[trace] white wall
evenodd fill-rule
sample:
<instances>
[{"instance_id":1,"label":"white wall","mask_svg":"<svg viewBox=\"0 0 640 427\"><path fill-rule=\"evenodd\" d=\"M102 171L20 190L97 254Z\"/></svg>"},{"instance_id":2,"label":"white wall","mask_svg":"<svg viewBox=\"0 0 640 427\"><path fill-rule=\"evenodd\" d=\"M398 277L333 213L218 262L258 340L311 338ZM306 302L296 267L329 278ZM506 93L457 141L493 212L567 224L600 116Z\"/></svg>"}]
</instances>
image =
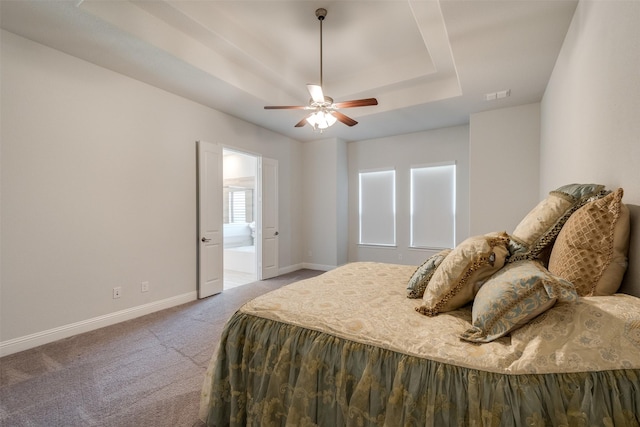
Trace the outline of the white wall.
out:
<instances>
[{"instance_id":1,"label":"white wall","mask_svg":"<svg viewBox=\"0 0 640 427\"><path fill-rule=\"evenodd\" d=\"M640 1L580 1L576 11L541 104L541 168L540 191L544 192L569 182L592 182L604 184L610 189L622 187L624 191L623 201L630 206L633 224L640 224ZM637 294L640 281L640 233L632 225L629 255L630 260L621 291Z\"/></svg>"},{"instance_id":2,"label":"white wall","mask_svg":"<svg viewBox=\"0 0 640 427\"><path fill-rule=\"evenodd\" d=\"M279 160L280 265L283 269L302 264L300 209L301 153L300 143L142 83L3 31L1 50L2 75L1 242L0 349L18 348L31 338L44 340L79 331L68 325L91 327L91 321L145 305L166 301L174 303L196 296L196 203L195 140L207 140ZM122 286L123 297L112 300L112 287ZM140 293L140 281L150 281L150 292Z\"/></svg>"},{"instance_id":3,"label":"white wall","mask_svg":"<svg viewBox=\"0 0 640 427\"><path fill-rule=\"evenodd\" d=\"M470 136L469 147L470 169L470 235L477 235L495 231L503 231L512 232L525 215L539 202L539 176L540 104L536 103L515 107L498 109L474 114L470 116Z\"/></svg>"},{"instance_id":4,"label":"white wall","mask_svg":"<svg viewBox=\"0 0 640 427\"><path fill-rule=\"evenodd\" d=\"M627 203L640 204L640 1L580 1L542 101L540 195L561 185L573 182L597 182L612 188L623 187L625 191L623 200Z\"/></svg>"},{"instance_id":5,"label":"white wall","mask_svg":"<svg viewBox=\"0 0 640 427\"><path fill-rule=\"evenodd\" d=\"M338 183L336 195L338 200L337 213L337 265L345 264L349 261L348 257L349 239L349 194L348 171L348 144L343 141L339 141L337 148L337 167Z\"/></svg>"},{"instance_id":6,"label":"white wall","mask_svg":"<svg viewBox=\"0 0 640 427\"><path fill-rule=\"evenodd\" d=\"M306 267L327 270L347 262L346 255L347 242L346 225L347 221L346 214L347 197L346 184L346 159L347 151L345 142L336 138L313 141L303 144L303 162L304 166L303 187L303 222L305 249L304 259Z\"/></svg>"},{"instance_id":7,"label":"white wall","mask_svg":"<svg viewBox=\"0 0 640 427\"><path fill-rule=\"evenodd\" d=\"M410 168L413 166L450 161L456 161L457 204L456 235L458 243L469 236L469 155L468 150L469 126L458 126L430 131L348 143L349 211L349 262L362 260L408 264L421 264L433 251L409 248L410 242ZM358 242L358 173L363 169L396 168L397 248L374 247L359 247Z\"/></svg>"},{"instance_id":8,"label":"white wall","mask_svg":"<svg viewBox=\"0 0 640 427\"><path fill-rule=\"evenodd\" d=\"M223 180L250 177L255 177L257 172L257 159L255 156L235 151L225 150L223 160Z\"/></svg>"}]
</instances>

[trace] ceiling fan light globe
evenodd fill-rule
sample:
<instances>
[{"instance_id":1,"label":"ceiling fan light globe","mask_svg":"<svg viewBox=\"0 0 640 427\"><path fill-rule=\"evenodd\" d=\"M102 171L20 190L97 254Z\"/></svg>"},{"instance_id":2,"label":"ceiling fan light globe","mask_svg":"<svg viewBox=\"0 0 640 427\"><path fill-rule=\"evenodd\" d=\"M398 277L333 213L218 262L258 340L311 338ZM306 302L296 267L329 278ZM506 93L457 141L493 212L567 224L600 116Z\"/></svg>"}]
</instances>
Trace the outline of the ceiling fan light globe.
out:
<instances>
[{"instance_id":1,"label":"ceiling fan light globe","mask_svg":"<svg viewBox=\"0 0 640 427\"><path fill-rule=\"evenodd\" d=\"M309 116L306 120L313 128L320 129L325 129L331 126L336 123L337 119L330 112L319 111Z\"/></svg>"},{"instance_id":2,"label":"ceiling fan light globe","mask_svg":"<svg viewBox=\"0 0 640 427\"><path fill-rule=\"evenodd\" d=\"M326 120L327 126L328 127L329 127L336 123L337 120L335 116L329 112L325 112L324 115L324 119Z\"/></svg>"},{"instance_id":3,"label":"ceiling fan light globe","mask_svg":"<svg viewBox=\"0 0 640 427\"><path fill-rule=\"evenodd\" d=\"M315 114L312 114L306 118L307 123L308 123L314 128L318 127L317 126L316 115L318 113L313 113Z\"/></svg>"}]
</instances>

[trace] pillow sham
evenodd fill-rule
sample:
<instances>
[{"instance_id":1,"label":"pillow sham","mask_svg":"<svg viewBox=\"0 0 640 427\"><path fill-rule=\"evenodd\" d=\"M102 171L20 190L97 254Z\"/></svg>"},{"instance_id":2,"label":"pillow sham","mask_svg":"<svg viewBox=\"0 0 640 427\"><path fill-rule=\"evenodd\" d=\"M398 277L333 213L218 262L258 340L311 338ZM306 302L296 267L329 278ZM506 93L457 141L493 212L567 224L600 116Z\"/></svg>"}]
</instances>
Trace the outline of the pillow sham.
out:
<instances>
[{"instance_id":1,"label":"pillow sham","mask_svg":"<svg viewBox=\"0 0 640 427\"><path fill-rule=\"evenodd\" d=\"M608 193L603 185L593 184L569 184L550 192L547 198L543 200L527 214L514 230L510 237L509 249L510 255L508 262L513 262L525 259L540 259L544 257L545 251L554 241L563 226L573 212L591 200L602 197Z\"/></svg>"},{"instance_id":2,"label":"pillow sham","mask_svg":"<svg viewBox=\"0 0 640 427\"><path fill-rule=\"evenodd\" d=\"M482 343L495 340L524 325L534 318L552 307L557 301L568 302L577 301L578 296L572 284L567 281L552 274L537 261L525 260L509 264L490 278L479 290L474 301L472 311L472 321L473 327L462 333L460 337L467 341Z\"/></svg>"},{"instance_id":3,"label":"pillow sham","mask_svg":"<svg viewBox=\"0 0 640 427\"><path fill-rule=\"evenodd\" d=\"M627 267L627 256L629 245L630 221L628 208L622 203L623 189L620 188L603 198L587 204L578 210L570 217L561 231L553 247L549 261L549 271L573 283L580 296L593 296L612 295L619 289Z\"/></svg>"},{"instance_id":4,"label":"pillow sham","mask_svg":"<svg viewBox=\"0 0 640 427\"><path fill-rule=\"evenodd\" d=\"M407 288L407 297L413 299L422 298L426 287L437 268L445 258L453 249L445 249L430 257L420 266L415 271L409 281Z\"/></svg>"},{"instance_id":5,"label":"pillow sham","mask_svg":"<svg viewBox=\"0 0 640 427\"><path fill-rule=\"evenodd\" d=\"M436 269L424 292L422 305L415 309L422 314L429 316L434 316L441 312L452 311L472 301L478 289L484 281L503 266L508 252L507 246L509 239L505 231L468 238L451 251Z\"/></svg>"}]
</instances>

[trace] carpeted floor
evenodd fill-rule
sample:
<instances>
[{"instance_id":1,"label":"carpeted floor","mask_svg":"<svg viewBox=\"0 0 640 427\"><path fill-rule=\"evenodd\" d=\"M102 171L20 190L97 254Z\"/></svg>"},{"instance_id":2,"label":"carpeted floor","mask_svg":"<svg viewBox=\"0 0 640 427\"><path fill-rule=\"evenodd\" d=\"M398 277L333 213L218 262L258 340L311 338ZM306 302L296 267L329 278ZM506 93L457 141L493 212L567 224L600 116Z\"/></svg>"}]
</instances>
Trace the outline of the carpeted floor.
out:
<instances>
[{"instance_id":1,"label":"carpeted floor","mask_svg":"<svg viewBox=\"0 0 640 427\"><path fill-rule=\"evenodd\" d=\"M212 297L165 310L115 325L72 337L5 357L0 359L0 426L14 427L31 426L93 426L126 427L130 426L179 427L201 426L198 417L200 391L205 371L219 339L226 320L247 300L295 281L318 275L320 271L300 270L279 277L234 288Z\"/></svg>"}]
</instances>

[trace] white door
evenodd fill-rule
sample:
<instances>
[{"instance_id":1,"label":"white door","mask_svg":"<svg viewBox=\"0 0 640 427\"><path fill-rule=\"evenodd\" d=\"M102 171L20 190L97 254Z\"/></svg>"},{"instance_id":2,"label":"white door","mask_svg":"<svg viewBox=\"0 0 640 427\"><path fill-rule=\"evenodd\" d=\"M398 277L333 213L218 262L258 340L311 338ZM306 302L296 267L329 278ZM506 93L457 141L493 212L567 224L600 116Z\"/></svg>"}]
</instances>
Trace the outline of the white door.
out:
<instances>
[{"instance_id":1,"label":"white door","mask_svg":"<svg viewBox=\"0 0 640 427\"><path fill-rule=\"evenodd\" d=\"M261 250L257 252L261 254L259 264L260 280L271 278L277 276L279 268L278 261L278 194L277 190L278 186L278 161L273 159L262 158L260 166L261 185L259 185L259 201L258 205L261 210L260 218L261 222L258 228L260 235L259 243L261 244Z\"/></svg>"},{"instance_id":2,"label":"white door","mask_svg":"<svg viewBox=\"0 0 640 427\"><path fill-rule=\"evenodd\" d=\"M223 288L223 206L222 192L223 186L223 178L222 145L198 141L197 146L198 202L198 298L204 298L222 292Z\"/></svg>"}]
</instances>

